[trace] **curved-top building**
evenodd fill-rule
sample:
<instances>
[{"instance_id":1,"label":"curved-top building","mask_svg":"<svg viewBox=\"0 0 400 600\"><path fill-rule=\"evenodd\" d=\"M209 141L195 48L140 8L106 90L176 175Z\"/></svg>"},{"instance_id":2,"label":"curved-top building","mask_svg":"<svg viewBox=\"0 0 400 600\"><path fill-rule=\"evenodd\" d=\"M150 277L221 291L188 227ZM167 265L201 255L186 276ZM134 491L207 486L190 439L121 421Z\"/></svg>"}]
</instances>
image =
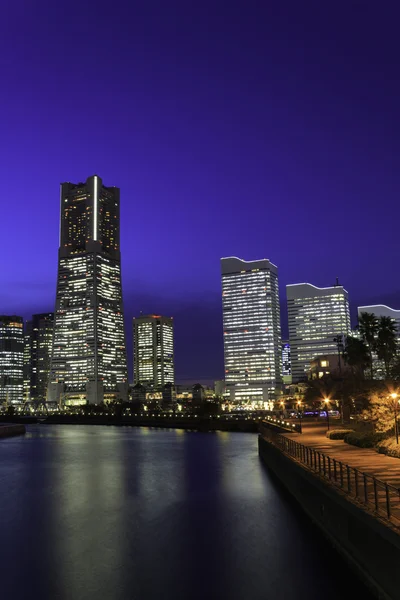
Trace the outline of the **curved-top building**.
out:
<instances>
[{"instance_id":1,"label":"curved-top building","mask_svg":"<svg viewBox=\"0 0 400 600\"><path fill-rule=\"evenodd\" d=\"M62 183L60 194L60 241L53 346L48 399L72 404L91 403L97 404L107 399L124 398L127 392L127 365L122 296L120 245L120 192L118 188L104 186L100 177L95 175L88 178L85 183Z\"/></svg>"}]
</instances>

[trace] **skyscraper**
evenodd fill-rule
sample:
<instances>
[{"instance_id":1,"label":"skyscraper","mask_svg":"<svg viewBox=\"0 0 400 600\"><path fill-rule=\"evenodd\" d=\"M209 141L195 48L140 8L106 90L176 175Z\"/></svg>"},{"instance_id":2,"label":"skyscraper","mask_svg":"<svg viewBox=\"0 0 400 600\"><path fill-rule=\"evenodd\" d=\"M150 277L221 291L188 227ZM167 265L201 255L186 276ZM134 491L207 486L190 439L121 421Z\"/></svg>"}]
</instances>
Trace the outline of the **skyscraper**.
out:
<instances>
[{"instance_id":1,"label":"skyscraper","mask_svg":"<svg viewBox=\"0 0 400 600\"><path fill-rule=\"evenodd\" d=\"M247 261L234 257L221 258L225 374L226 385L231 400L237 402L247 401L259 403L274 399L277 385L282 381L281 372L282 368L280 312L278 282L278 268L267 259Z\"/></svg>"},{"instance_id":2,"label":"skyscraper","mask_svg":"<svg viewBox=\"0 0 400 600\"><path fill-rule=\"evenodd\" d=\"M173 318L157 315L148 315L134 318L133 323L134 359L134 384L139 383L150 389L156 390L160 390L168 383L174 384L174 341Z\"/></svg>"},{"instance_id":3,"label":"skyscraper","mask_svg":"<svg viewBox=\"0 0 400 600\"><path fill-rule=\"evenodd\" d=\"M283 377L287 377L291 376L291 359L290 344L288 340L282 340L282 375Z\"/></svg>"},{"instance_id":4,"label":"skyscraper","mask_svg":"<svg viewBox=\"0 0 400 600\"><path fill-rule=\"evenodd\" d=\"M293 382L297 382L307 377L307 373L309 369L311 360L320 355L337 353L337 343L336 339L339 335L350 335L350 319L348 295L347 291L340 285L324 288L320 288L308 283L287 285L288 318L291 358L292 376Z\"/></svg>"},{"instance_id":5,"label":"skyscraper","mask_svg":"<svg viewBox=\"0 0 400 600\"><path fill-rule=\"evenodd\" d=\"M33 314L32 320L26 322L25 327L24 371L24 397L34 402L46 400L49 379L53 340L54 313Z\"/></svg>"},{"instance_id":6,"label":"skyscraper","mask_svg":"<svg viewBox=\"0 0 400 600\"><path fill-rule=\"evenodd\" d=\"M120 246L120 193L118 188L104 186L100 177L96 175L88 178L84 184L61 183L60 204L60 242L53 346L49 390L49 400L57 401L62 400L69 404L93 403L97 404L105 400L127 396L127 368L122 296Z\"/></svg>"},{"instance_id":7,"label":"skyscraper","mask_svg":"<svg viewBox=\"0 0 400 600\"><path fill-rule=\"evenodd\" d=\"M24 341L23 318L19 316L3 316L0 316L0 403L2 404L6 402L10 404L22 402L23 398L23 370L24 348Z\"/></svg>"},{"instance_id":8,"label":"skyscraper","mask_svg":"<svg viewBox=\"0 0 400 600\"><path fill-rule=\"evenodd\" d=\"M400 310L393 309L385 305L369 305L367 306L362 306L358 307L358 318L364 312L374 314L378 319L383 316L391 318L395 324L397 328L397 334L400 339Z\"/></svg>"}]
</instances>

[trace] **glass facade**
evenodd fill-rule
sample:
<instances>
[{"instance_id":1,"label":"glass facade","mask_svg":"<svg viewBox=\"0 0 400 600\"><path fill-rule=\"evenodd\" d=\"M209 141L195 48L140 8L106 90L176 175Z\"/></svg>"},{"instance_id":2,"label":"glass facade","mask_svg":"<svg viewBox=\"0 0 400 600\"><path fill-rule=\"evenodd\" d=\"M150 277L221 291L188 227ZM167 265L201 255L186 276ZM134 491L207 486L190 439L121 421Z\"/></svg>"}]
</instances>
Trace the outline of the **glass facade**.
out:
<instances>
[{"instance_id":1,"label":"glass facade","mask_svg":"<svg viewBox=\"0 0 400 600\"><path fill-rule=\"evenodd\" d=\"M134 384L140 383L149 389L160 390L167 383L174 384L174 341L173 318L156 315L149 315L135 318L133 320L134 364Z\"/></svg>"},{"instance_id":2,"label":"glass facade","mask_svg":"<svg viewBox=\"0 0 400 600\"><path fill-rule=\"evenodd\" d=\"M276 392L276 387L282 380L280 312L278 282L278 268L268 260L245 261L235 257L221 258L223 319L225 378L227 389L232 402L251 402L260 403L273 399Z\"/></svg>"},{"instance_id":3,"label":"glass facade","mask_svg":"<svg viewBox=\"0 0 400 600\"><path fill-rule=\"evenodd\" d=\"M99 176L92 176L84 183L75 184L65 183L61 185L61 219L59 261L54 332L54 338L49 391L49 399L59 401L62 394L66 403L72 404L86 402L98 404L106 399L120 396L127 387L127 367L123 312L119 237L119 188L105 188Z\"/></svg>"},{"instance_id":4,"label":"glass facade","mask_svg":"<svg viewBox=\"0 0 400 600\"><path fill-rule=\"evenodd\" d=\"M25 324L24 372L24 401L46 401L49 378L53 341L54 313L34 314L32 319Z\"/></svg>"},{"instance_id":5,"label":"glass facade","mask_svg":"<svg viewBox=\"0 0 400 600\"><path fill-rule=\"evenodd\" d=\"M286 377L291 375L291 360L290 343L286 340L282 340L282 375Z\"/></svg>"},{"instance_id":6,"label":"glass facade","mask_svg":"<svg viewBox=\"0 0 400 600\"><path fill-rule=\"evenodd\" d=\"M337 353L337 342L333 339L340 335L350 335L350 319L348 295L347 291L340 285L326 288L319 288L307 283L287 285L288 319L291 354L291 362L293 383L306 379L309 370L311 361L319 356Z\"/></svg>"},{"instance_id":7,"label":"glass facade","mask_svg":"<svg viewBox=\"0 0 400 600\"><path fill-rule=\"evenodd\" d=\"M24 354L24 337L23 318L18 316L0 316L0 404L15 404L23 402L23 376Z\"/></svg>"}]
</instances>

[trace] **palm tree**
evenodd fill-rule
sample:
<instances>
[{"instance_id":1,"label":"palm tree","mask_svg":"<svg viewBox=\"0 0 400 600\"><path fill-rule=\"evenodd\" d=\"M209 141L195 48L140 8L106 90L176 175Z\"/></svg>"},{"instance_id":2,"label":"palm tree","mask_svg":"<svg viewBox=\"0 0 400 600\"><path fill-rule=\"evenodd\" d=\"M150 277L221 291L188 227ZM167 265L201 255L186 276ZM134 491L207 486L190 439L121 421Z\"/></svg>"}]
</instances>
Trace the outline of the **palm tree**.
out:
<instances>
[{"instance_id":1,"label":"palm tree","mask_svg":"<svg viewBox=\"0 0 400 600\"><path fill-rule=\"evenodd\" d=\"M349 336L346 339L345 349L343 355L345 363L352 368L353 374L359 374L363 376L366 369L370 364L370 357L369 350L365 342L361 339Z\"/></svg>"},{"instance_id":2,"label":"palm tree","mask_svg":"<svg viewBox=\"0 0 400 600\"><path fill-rule=\"evenodd\" d=\"M372 313L362 312L359 318L358 329L362 340L366 345L368 349L369 358L370 374L370 378L373 379L373 354L376 349L377 342L378 328L378 320L376 316Z\"/></svg>"},{"instance_id":3,"label":"palm tree","mask_svg":"<svg viewBox=\"0 0 400 600\"><path fill-rule=\"evenodd\" d=\"M390 374L390 368L396 356L398 347L397 342L397 326L391 318L386 316L380 316L378 323L378 332L376 344L376 349L378 358L383 361L385 368L385 373L387 379Z\"/></svg>"}]
</instances>

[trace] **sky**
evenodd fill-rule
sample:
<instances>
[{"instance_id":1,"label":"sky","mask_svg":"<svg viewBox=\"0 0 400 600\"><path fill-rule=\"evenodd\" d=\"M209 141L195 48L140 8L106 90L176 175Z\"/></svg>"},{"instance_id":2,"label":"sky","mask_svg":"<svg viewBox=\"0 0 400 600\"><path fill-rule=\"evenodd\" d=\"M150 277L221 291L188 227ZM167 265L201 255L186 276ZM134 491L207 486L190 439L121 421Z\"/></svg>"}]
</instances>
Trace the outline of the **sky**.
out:
<instances>
[{"instance_id":1,"label":"sky","mask_svg":"<svg viewBox=\"0 0 400 600\"><path fill-rule=\"evenodd\" d=\"M353 313L358 305L384 303L400 310L399 250L400 182L400 50L398 31L400 8L397 1L337 0L333 3L310 0L253 1L97 0L58 2L51 0L3 0L0 38L1 126L1 224L0 313L29 315L54 309L59 225L59 183L83 181L96 172L106 185L121 188L121 243L123 288L128 348L131 352L131 319L134 314L155 312L175 317L176 373L177 381L210 381L223 377L220 257L237 256L247 260L267 258L278 265L283 333L287 328L285 285L307 281L318 286L334 285L336 276L349 292Z\"/></svg>"}]
</instances>

